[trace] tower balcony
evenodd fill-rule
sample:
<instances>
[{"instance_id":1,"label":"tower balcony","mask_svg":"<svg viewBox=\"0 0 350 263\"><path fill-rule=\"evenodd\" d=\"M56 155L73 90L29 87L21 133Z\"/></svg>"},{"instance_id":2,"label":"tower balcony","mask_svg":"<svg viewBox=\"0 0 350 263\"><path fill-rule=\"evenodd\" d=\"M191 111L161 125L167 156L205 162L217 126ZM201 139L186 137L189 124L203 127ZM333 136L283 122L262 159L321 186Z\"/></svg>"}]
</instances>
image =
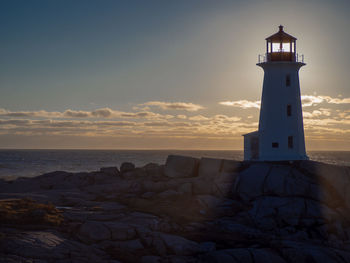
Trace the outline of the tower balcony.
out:
<instances>
[{"instance_id":1,"label":"tower balcony","mask_svg":"<svg viewBox=\"0 0 350 263\"><path fill-rule=\"evenodd\" d=\"M305 55L292 52L270 52L272 53L259 54L258 57L258 63L275 62L295 62L304 63L304 56Z\"/></svg>"}]
</instances>

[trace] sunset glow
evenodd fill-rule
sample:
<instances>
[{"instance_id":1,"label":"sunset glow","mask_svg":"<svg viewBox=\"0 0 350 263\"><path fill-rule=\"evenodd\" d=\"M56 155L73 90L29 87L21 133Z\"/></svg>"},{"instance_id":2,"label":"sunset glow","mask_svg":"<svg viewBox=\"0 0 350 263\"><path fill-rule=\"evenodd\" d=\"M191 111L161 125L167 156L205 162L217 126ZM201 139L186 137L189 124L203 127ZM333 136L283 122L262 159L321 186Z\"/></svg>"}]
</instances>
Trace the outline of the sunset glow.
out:
<instances>
[{"instance_id":1,"label":"sunset glow","mask_svg":"<svg viewBox=\"0 0 350 263\"><path fill-rule=\"evenodd\" d=\"M242 134L252 131L258 127L263 71L256 66L258 54L262 54L266 51L265 40L268 31L281 24L285 25L287 31L298 37L298 52L303 53L307 67L301 69L300 76L306 144L307 150L350 150L350 81L349 66L350 56L347 45L350 39L348 27L350 6L344 1L319 1L317 6L306 2L275 1L264 3L257 1L200 1L181 1L167 5L160 1L132 4L109 1L96 7L93 1L81 1L31 2L21 1L20 6L9 1L1 7L2 22L0 28L3 38L1 45L0 142L0 148L156 149L214 149L243 150ZM290 52L290 44L283 44L283 51Z\"/></svg>"}]
</instances>

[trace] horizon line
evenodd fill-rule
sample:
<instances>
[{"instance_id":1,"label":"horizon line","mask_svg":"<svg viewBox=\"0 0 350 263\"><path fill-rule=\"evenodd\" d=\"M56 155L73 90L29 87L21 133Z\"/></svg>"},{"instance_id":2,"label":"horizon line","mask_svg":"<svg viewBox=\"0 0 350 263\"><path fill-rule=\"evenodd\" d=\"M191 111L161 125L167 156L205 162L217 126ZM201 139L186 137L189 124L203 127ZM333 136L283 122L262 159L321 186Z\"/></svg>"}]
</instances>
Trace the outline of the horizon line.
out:
<instances>
[{"instance_id":1,"label":"horizon line","mask_svg":"<svg viewBox=\"0 0 350 263\"><path fill-rule=\"evenodd\" d=\"M0 147L0 151L5 150L58 150L56 151L63 150L69 150L73 151L84 150L108 151L239 151L244 152L244 149L200 149L196 148L192 149L168 148L114 148L62 148L4 148ZM309 150L306 152L350 152L350 149L348 150L323 149L312 149L314 150Z\"/></svg>"}]
</instances>

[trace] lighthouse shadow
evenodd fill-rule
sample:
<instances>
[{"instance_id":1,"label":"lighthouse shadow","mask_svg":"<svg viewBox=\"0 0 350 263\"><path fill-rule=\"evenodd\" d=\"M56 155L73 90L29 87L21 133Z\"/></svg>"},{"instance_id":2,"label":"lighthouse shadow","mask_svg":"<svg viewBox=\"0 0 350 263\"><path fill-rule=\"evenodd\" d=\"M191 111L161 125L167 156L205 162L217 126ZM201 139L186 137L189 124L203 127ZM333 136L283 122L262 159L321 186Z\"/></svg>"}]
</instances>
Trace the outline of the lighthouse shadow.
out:
<instances>
[{"instance_id":1,"label":"lighthouse shadow","mask_svg":"<svg viewBox=\"0 0 350 263\"><path fill-rule=\"evenodd\" d=\"M218 250L237 249L269 249L277 255L283 255L284 259L294 260L288 253L292 251L306 255L315 247L332 247L336 249L341 249L344 243L350 240L346 230L350 228L349 211L346 202L346 192L345 185L349 181L350 169L311 161L296 161L292 162L242 162L233 171L227 172L221 170L213 180L213 195L197 195L200 204L208 208L203 213L203 221L192 233L192 238L200 242L214 242Z\"/></svg>"}]
</instances>

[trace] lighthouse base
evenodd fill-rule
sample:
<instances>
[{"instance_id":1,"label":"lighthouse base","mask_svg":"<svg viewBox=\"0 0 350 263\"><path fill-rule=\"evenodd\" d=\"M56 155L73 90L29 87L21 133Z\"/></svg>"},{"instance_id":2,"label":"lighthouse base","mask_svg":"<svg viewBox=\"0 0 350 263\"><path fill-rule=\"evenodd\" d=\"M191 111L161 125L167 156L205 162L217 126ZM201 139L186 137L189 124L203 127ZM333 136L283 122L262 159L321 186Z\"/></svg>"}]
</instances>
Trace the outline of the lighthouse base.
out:
<instances>
[{"instance_id":1,"label":"lighthouse base","mask_svg":"<svg viewBox=\"0 0 350 263\"><path fill-rule=\"evenodd\" d=\"M273 156L261 156L258 161L292 161L305 160L309 160L309 157L307 155L301 156L289 155L281 156L275 155Z\"/></svg>"},{"instance_id":2,"label":"lighthouse base","mask_svg":"<svg viewBox=\"0 0 350 263\"><path fill-rule=\"evenodd\" d=\"M259 147L259 131L256 131L242 135L244 136L244 160L247 161L290 161L305 160L309 160L309 158L306 154L304 155L299 155L294 152L290 153L284 153L284 154L276 152L276 154L272 149L270 153L272 154L260 154Z\"/></svg>"}]
</instances>

